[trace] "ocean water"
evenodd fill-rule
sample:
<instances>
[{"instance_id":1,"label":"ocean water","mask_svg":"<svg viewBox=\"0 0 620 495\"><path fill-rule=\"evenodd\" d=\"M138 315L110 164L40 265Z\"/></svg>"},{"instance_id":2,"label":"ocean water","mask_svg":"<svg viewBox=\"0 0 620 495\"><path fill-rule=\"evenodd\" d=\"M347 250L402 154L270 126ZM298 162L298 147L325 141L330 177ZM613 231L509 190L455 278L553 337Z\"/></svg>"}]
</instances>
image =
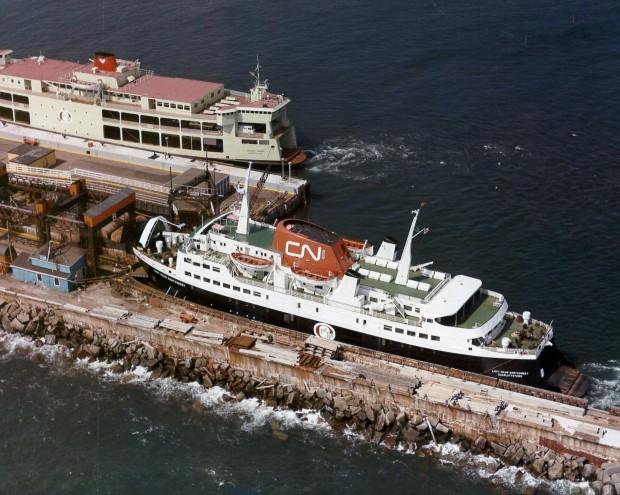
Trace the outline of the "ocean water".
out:
<instances>
[{"instance_id":1,"label":"ocean water","mask_svg":"<svg viewBox=\"0 0 620 495\"><path fill-rule=\"evenodd\" d=\"M589 398L598 408L620 403L620 362L618 240L620 236L620 41L620 4L610 1L584 2L414 0L377 3L347 0L336 2L244 2L237 0L157 2L0 0L0 44L20 54L86 60L96 49L110 50L127 59L136 57L159 73L224 81L229 88L248 89L257 53L273 89L294 99L290 111L301 144L313 158L297 173L311 181L313 200L306 216L341 233L378 243L386 233L402 239L406 234L412 209L422 201L429 203L419 221L433 231L414 245L415 261L434 261L438 269L480 277L486 286L504 293L515 310L530 310L534 317L555 323L557 344L595 380ZM329 431L310 414L299 418L272 412L249 401L235 409L219 402L216 391L206 395L165 384L152 385L143 377L112 377L87 367L68 365L54 352L42 362L9 350L0 361L0 493L161 493L191 490L207 493L492 493L523 490L522 475L507 472L488 477L474 459L457 459L448 464L402 452L390 452ZM270 420L282 422L289 439L281 442L271 436ZM564 492L572 488L564 485L541 488Z\"/></svg>"}]
</instances>

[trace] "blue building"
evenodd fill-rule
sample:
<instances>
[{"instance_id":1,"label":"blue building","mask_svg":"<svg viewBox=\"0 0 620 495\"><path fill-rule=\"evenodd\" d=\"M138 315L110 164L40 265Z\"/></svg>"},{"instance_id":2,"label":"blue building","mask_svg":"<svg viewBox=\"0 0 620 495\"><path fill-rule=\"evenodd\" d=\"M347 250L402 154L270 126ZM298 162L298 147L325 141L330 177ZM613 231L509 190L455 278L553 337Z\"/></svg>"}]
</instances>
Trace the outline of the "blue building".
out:
<instances>
[{"instance_id":1,"label":"blue building","mask_svg":"<svg viewBox=\"0 0 620 495\"><path fill-rule=\"evenodd\" d=\"M86 276L86 251L77 247L68 245L57 247L45 245L33 254L23 253L18 256L11 265L13 277L17 280L67 292L76 288L76 282Z\"/></svg>"}]
</instances>

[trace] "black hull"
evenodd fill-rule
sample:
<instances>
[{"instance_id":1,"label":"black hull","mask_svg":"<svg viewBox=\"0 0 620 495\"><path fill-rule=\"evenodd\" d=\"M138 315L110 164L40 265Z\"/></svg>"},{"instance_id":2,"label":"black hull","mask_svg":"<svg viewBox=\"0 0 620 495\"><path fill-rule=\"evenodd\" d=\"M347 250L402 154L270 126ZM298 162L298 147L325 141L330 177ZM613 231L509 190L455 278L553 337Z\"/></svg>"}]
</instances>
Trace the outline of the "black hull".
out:
<instances>
[{"instance_id":1,"label":"black hull","mask_svg":"<svg viewBox=\"0 0 620 495\"><path fill-rule=\"evenodd\" d=\"M336 341L415 359L479 374L485 375L556 392L567 393L577 376L582 376L554 345L546 347L537 360L521 360L484 358L431 350L378 338L332 325L336 333ZM152 281L169 294L187 298L202 305L243 317L309 334L314 334L314 326L318 321L292 315L206 291L183 283L165 274L159 272L145 265ZM574 390L572 395L583 396L587 388L588 381L584 385ZM571 376L569 385L566 384L566 373Z\"/></svg>"}]
</instances>

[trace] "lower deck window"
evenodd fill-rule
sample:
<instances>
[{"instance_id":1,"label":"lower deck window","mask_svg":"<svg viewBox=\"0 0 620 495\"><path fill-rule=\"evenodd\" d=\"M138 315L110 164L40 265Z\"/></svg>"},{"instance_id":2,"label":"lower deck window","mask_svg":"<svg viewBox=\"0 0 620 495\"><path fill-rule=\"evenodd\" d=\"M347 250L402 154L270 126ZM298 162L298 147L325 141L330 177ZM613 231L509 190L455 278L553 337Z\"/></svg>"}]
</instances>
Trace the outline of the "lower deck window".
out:
<instances>
[{"instance_id":1,"label":"lower deck window","mask_svg":"<svg viewBox=\"0 0 620 495\"><path fill-rule=\"evenodd\" d=\"M256 291L254 291L253 294L254 296L261 297L261 293Z\"/></svg>"},{"instance_id":2,"label":"lower deck window","mask_svg":"<svg viewBox=\"0 0 620 495\"><path fill-rule=\"evenodd\" d=\"M210 283L210 279L206 277L203 277L203 281L207 283Z\"/></svg>"},{"instance_id":3,"label":"lower deck window","mask_svg":"<svg viewBox=\"0 0 620 495\"><path fill-rule=\"evenodd\" d=\"M183 273L187 276L191 276L191 272L187 271L186 271Z\"/></svg>"},{"instance_id":4,"label":"lower deck window","mask_svg":"<svg viewBox=\"0 0 620 495\"><path fill-rule=\"evenodd\" d=\"M431 336L431 340L436 341L440 341L440 337L438 336Z\"/></svg>"},{"instance_id":5,"label":"lower deck window","mask_svg":"<svg viewBox=\"0 0 620 495\"><path fill-rule=\"evenodd\" d=\"M387 325L384 325L384 330L388 331L392 331L392 327Z\"/></svg>"},{"instance_id":6,"label":"lower deck window","mask_svg":"<svg viewBox=\"0 0 620 495\"><path fill-rule=\"evenodd\" d=\"M230 289L230 284L226 283L223 283L223 287L229 289Z\"/></svg>"},{"instance_id":7,"label":"lower deck window","mask_svg":"<svg viewBox=\"0 0 620 495\"><path fill-rule=\"evenodd\" d=\"M428 335L423 333L419 333L419 337L423 339L428 339Z\"/></svg>"},{"instance_id":8,"label":"lower deck window","mask_svg":"<svg viewBox=\"0 0 620 495\"><path fill-rule=\"evenodd\" d=\"M246 294L251 294L251 291L247 289L243 289L243 293Z\"/></svg>"},{"instance_id":9,"label":"lower deck window","mask_svg":"<svg viewBox=\"0 0 620 495\"><path fill-rule=\"evenodd\" d=\"M219 281L215 281L214 279L213 283L214 285L219 286L221 285Z\"/></svg>"},{"instance_id":10,"label":"lower deck window","mask_svg":"<svg viewBox=\"0 0 620 495\"><path fill-rule=\"evenodd\" d=\"M396 328L395 331L396 333L400 334L404 334L404 330L400 328Z\"/></svg>"},{"instance_id":11,"label":"lower deck window","mask_svg":"<svg viewBox=\"0 0 620 495\"><path fill-rule=\"evenodd\" d=\"M415 332L413 331L407 330L407 335L410 336L415 337Z\"/></svg>"}]
</instances>

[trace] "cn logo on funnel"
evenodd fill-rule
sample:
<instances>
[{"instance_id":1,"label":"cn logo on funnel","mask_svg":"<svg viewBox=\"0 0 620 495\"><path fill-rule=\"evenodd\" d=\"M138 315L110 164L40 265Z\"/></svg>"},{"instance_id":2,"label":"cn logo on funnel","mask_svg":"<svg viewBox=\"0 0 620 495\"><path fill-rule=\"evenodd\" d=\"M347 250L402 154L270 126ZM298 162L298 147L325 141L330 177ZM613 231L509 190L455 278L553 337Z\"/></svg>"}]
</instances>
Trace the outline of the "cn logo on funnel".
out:
<instances>
[{"instance_id":1,"label":"cn logo on funnel","mask_svg":"<svg viewBox=\"0 0 620 495\"><path fill-rule=\"evenodd\" d=\"M307 254L315 261L320 261L323 249L319 246L314 252L308 244L301 244L295 241L287 241L285 245L285 253L290 256L298 258L304 258L305 254Z\"/></svg>"}]
</instances>

